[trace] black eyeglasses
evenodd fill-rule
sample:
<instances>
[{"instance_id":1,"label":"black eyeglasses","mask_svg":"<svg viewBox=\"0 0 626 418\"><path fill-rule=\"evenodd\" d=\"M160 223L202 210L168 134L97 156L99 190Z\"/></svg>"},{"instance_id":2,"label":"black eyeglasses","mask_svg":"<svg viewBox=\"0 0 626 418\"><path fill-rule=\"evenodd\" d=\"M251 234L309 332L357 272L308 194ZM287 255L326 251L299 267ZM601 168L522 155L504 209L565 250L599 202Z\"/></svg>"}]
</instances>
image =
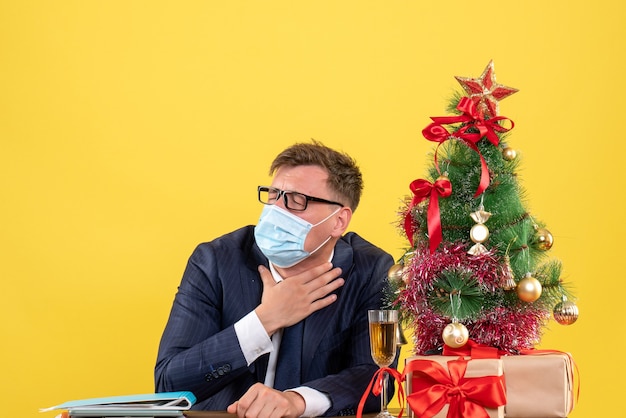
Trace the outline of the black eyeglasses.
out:
<instances>
[{"instance_id":1,"label":"black eyeglasses","mask_svg":"<svg viewBox=\"0 0 626 418\"><path fill-rule=\"evenodd\" d=\"M295 211L305 211L309 202L316 202L337 205L344 207L342 203L337 202L310 196L297 192L281 190L277 188L265 186L258 186L258 201L267 205L274 205L282 196L286 208Z\"/></svg>"}]
</instances>

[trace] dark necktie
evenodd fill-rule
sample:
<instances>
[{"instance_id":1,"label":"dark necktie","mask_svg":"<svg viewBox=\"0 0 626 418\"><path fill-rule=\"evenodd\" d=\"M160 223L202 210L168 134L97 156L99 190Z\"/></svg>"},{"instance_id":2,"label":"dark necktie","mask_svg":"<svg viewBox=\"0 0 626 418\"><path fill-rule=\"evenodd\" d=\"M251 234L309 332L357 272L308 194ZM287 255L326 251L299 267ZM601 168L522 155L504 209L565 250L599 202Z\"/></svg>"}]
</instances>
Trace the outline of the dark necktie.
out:
<instances>
[{"instance_id":1,"label":"dark necktie","mask_svg":"<svg viewBox=\"0 0 626 418\"><path fill-rule=\"evenodd\" d=\"M274 388L278 390L283 390L298 387L301 383L302 344L303 334L303 328L304 320L292 326L284 329L277 361Z\"/></svg>"}]
</instances>

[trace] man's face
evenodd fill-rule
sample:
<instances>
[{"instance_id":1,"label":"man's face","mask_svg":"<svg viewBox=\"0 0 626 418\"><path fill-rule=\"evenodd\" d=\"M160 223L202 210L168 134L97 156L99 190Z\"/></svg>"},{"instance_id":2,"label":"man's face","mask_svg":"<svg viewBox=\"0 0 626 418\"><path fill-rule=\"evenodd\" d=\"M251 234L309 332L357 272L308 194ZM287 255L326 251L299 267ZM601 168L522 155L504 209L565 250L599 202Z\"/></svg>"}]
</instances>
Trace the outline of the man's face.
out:
<instances>
[{"instance_id":1,"label":"man's face","mask_svg":"<svg viewBox=\"0 0 626 418\"><path fill-rule=\"evenodd\" d=\"M277 170L272 182L271 186L286 191L295 191L309 196L316 197L333 201L336 200L336 196L331 195L327 185L328 174L324 169L318 166L303 166L289 167L283 166ZM314 225L321 221L337 210L340 206L324 203L309 201L306 210L302 211L291 211L285 207L282 197L276 204L280 207L305 220ZM333 217L312 229L305 242L305 250L310 251L316 248L325 240L330 236L334 226Z\"/></svg>"}]
</instances>

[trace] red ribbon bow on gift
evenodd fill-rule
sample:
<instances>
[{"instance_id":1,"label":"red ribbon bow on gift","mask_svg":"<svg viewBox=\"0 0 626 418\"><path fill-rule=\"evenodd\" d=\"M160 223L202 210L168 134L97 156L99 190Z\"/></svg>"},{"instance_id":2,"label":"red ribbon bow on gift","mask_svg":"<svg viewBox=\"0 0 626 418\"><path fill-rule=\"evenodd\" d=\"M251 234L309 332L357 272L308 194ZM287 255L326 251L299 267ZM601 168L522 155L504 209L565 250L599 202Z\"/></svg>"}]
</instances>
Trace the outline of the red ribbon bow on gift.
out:
<instances>
[{"instance_id":1,"label":"red ribbon bow on gift","mask_svg":"<svg viewBox=\"0 0 626 418\"><path fill-rule=\"evenodd\" d=\"M399 401L401 408L397 418L401 418L404 410L405 396L403 383L404 377L395 369L383 367L377 370L370 382L359 403L356 418L362 418L363 409L368 396L370 392L376 396L380 396L382 392L382 388L384 383L384 373L387 373L393 377L398 384Z\"/></svg>"},{"instance_id":2,"label":"red ribbon bow on gift","mask_svg":"<svg viewBox=\"0 0 626 418\"><path fill-rule=\"evenodd\" d=\"M480 418L490 417L484 408L496 408L506 404L506 396L504 380L504 376L486 376L470 378L464 377L468 361L462 358L448 362L448 370L435 361L420 359L409 362L403 372L403 376L413 372L412 393L407 396L407 401L418 418L430 418L439 412L445 404L449 404L447 418L461 418L465 417Z\"/></svg>"},{"instance_id":3,"label":"red ribbon bow on gift","mask_svg":"<svg viewBox=\"0 0 626 418\"><path fill-rule=\"evenodd\" d=\"M430 252L433 253L442 240L442 232L438 197L447 197L451 195L452 189L450 180L445 177L441 177L433 183L423 179L418 179L413 181L410 185L410 189L414 194L405 217L404 226L406 234L412 246L414 245L414 241L413 237L415 232L411 214L413 207L425 199L430 198L427 214L428 230L430 245Z\"/></svg>"},{"instance_id":4,"label":"red ribbon bow on gift","mask_svg":"<svg viewBox=\"0 0 626 418\"><path fill-rule=\"evenodd\" d=\"M495 347L480 344L471 339L464 345L456 349L444 344L442 354L444 356L457 356L470 357L474 359L495 359L499 358L503 355L507 355L508 353Z\"/></svg>"},{"instance_id":5,"label":"red ribbon bow on gift","mask_svg":"<svg viewBox=\"0 0 626 418\"><path fill-rule=\"evenodd\" d=\"M481 178L476 192L474 197L479 196L489 185L489 174L487 165L476 144L481 138L486 137L496 147L499 143L499 139L496 132L502 133L507 132L514 127L513 121L503 116L496 116L485 120L483 113L476 109L476 104L468 97L462 97L456 108L463 113L462 115L445 117L431 117L432 123L423 129L422 133L426 139L439 143L438 147L447 140L453 138L459 138L467 145L479 155L481 163ZM462 123L463 125L451 133L441 125ZM509 121L511 125L508 129L498 123L504 120ZM435 152L435 164L438 165L437 160L437 152Z\"/></svg>"}]
</instances>

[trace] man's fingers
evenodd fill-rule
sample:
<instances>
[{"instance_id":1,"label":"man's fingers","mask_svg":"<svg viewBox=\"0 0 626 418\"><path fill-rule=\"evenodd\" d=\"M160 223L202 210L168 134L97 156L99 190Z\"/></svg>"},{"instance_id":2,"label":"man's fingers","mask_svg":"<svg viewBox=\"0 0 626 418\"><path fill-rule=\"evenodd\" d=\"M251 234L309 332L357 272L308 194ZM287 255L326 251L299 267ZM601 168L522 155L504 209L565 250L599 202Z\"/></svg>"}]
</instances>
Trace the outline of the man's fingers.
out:
<instances>
[{"instance_id":1,"label":"man's fingers","mask_svg":"<svg viewBox=\"0 0 626 418\"><path fill-rule=\"evenodd\" d=\"M342 272L341 268L333 268L332 263L328 262L314 267L293 276L287 277L278 285L269 269L261 265L257 267L263 284L262 303L256 308L256 312L268 335L272 335L277 329L292 325L316 311L334 302L338 298L331 294L344 284L344 279L339 277ZM291 302L286 304L285 300Z\"/></svg>"},{"instance_id":2,"label":"man's fingers","mask_svg":"<svg viewBox=\"0 0 626 418\"><path fill-rule=\"evenodd\" d=\"M264 287L276 285L276 281L274 279L270 271L265 266L261 265L258 266L258 271L260 275Z\"/></svg>"},{"instance_id":3,"label":"man's fingers","mask_svg":"<svg viewBox=\"0 0 626 418\"><path fill-rule=\"evenodd\" d=\"M343 286L345 282L343 278L337 278L329 282L321 281L317 282L314 286L309 287L309 300L314 301L323 298L330 295L330 294L338 289Z\"/></svg>"},{"instance_id":4,"label":"man's fingers","mask_svg":"<svg viewBox=\"0 0 626 418\"><path fill-rule=\"evenodd\" d=\"M332 263L328 262L312 268L306 272L290 277L290 279L294 279L304 284L317 280L321 277L325 278L325 280L330 281L338 277L341 273L341 269L337 267L338 268L333 268Z\"/></svg>"},{"instance_id":5,"label":"man's fingers","mask_svg":"<svg viewBox=\"0 0 626 418\"><path fill-rule=\"evenodd\" d=\"M244 418L246 415L251 416L257 416L258 408L259 410L258 404L255 408L255 402L258 396L260 383L256 383L251 387L248 390L239 400L229 406L228 412L230 412L232 406L233 413L237 414L239 418Z\"/></svg>"},{"instance_id":6,"label":"man's fingers","mask_svg":"<svg viewBox=\"0 0 626 418\"><path fill-rule=\"evenodd\" d=\"M233 414L235 414L237 411L238 405L238 401L235 401L227 407L227 412Z\"/></svg>"},{"instance_id":7,"label":"man's fingers","mask_svg":"<svg viewBox=\"0 0 626 418\"><path fill-rule=\"evenodd\" d=\"M311 303L310 306L311 313L315 312L328 306L335 302L337 299L337 295L333 294L331 294L327 296L320 299L318 299Z\"/></svg>"},{"instance_id":8,"label":"man's fingers","mask_svg":"<svg viewBox=\"0 0 626 418\"><path fill-rule=\"evenodd\" d=\"M257 382L237 401L227 407L227 412L233 414L237 414L238 418L282 418L280 417L294 418L301 415L304 411L306 405L304 399L299 395L292 393L284 393L268 387Z\"/></svg>"}]
</instances>

